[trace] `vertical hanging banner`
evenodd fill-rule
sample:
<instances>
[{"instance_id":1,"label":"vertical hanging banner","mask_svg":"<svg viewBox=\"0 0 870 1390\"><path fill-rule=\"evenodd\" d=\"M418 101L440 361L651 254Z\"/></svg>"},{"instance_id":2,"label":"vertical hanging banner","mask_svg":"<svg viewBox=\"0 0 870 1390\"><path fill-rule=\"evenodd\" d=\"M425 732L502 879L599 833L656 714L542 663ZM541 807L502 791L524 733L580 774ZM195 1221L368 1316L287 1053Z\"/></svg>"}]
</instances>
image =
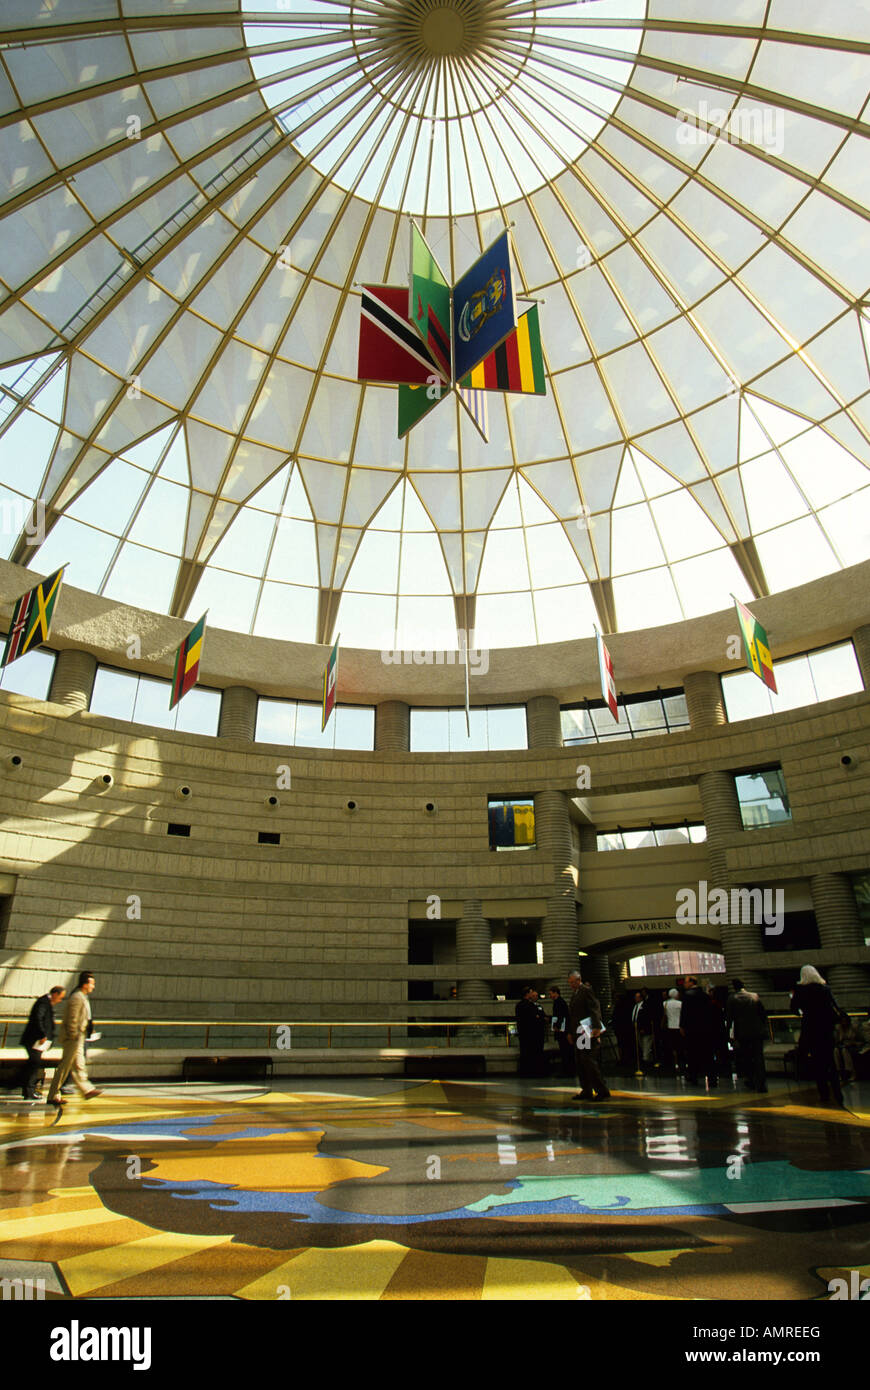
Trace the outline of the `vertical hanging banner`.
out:
<instances>
[{"instance_id":1,"label":"vertical hanging banner","mask_svg":"<svg viewBox=\"0 0 870 1390\"><path fill-rule=\"evenodd\" d=\"M501 391L513 393L546 395L546 389L543 356L540 332L538 306L534 306L521 316L514 331L461 380L460 388L472 388L484 391Z\"/></svg>"},{"instance_id":2,"label":"vertical hanging banner","mask_svg":"<svg viewBox=\"0 0 870 1390\"><path fill-rule=\"evenodd\" d=\"M439 371L448 384L452 379L451 323L451 294L450 287L423 235L412 220L409 291L408 296L408 317L438 364Z\"/></svg>"},{"instance_id":3,"label":"vertical hanging banner","mask_svg":"<svg viewBox=\"0 0 870 1390\"><path fill-rule=\"evenodd\" d=\"M488 409L486 393L482 390L459 385L456 388L459 399L484 441L488 443Z\"/></svg>"},{"instance_id":4,"label":"vertical hanging banner","mask_svg":"<svg viewBox=\"0 0 870 1390\"><path fill-rule=\"evenodd\" d=\"M402 438L441 401L449 389L445 384L434 381L427 385L413 385L401 383L398 386L398 438Z\"/></svg>"},{"instance_id":5,"label":"vertical hanging banner","mask_svg":"<svg viewBox=\"0 0 870 1390\"><path fill-rule=\"evenodd\" d=\"M170 699L169 710L173 709L188 691L196 686L204 643L204 633L208 609L193 627L179 646L176 656Z\"/></svg>"},{"instance_id":6,"label":"vertical hanging banner","mask_svg":"<svg viewBox=\"0 0 870 1390\"><path fill-rule=\"evenodd\" d=\"M4 667L48 640L54 609L61 586L63 571L67 566L62 567L19 598L14 609L0 667Z\"/></svg>"},{"instance_id":7,"label":"vertical hanging banner","mask_svg":"<svg viewBox=\"0 0 870 1390\"><path fill-rule=\"evenodd\" d=\"M757 620L749 609L733 596L748 666L774 693L778 693L773 667L773 663L766 631Z\"/></svg>"},{"instance_id":8,"label":"vertical hanging banner","mask_svg":"<svg viewBox=\"0 0 870 1390\"><path fill-rule=\"evenodd\" d=\"M427 384L433 376L439 377L438 364L413 325L407 320L408 290L404 287L363 285L362 290L360 328L358 350L358 381L394 382Z\"/></svg>"},{"instance_id":9,"label":"vertical hanging banner","mask_svg":"<svg viewBox=\"0 0 870 1390\"><path fill-rule=\"evenodd\" d=\"M336 702L338 652L340 638L339 634L331 651L324 670L323 682L322 731L324 731Z\"/></svg>"},{"instance_id":10,"label":"vertical hanging banner","mask_svg":"<svg viewBox=\"0 0 870 1390\"><path fill-rule=\"evenodd\" d=\"M617 694L612 661L610 654L596 625L595 630L597 642L600 679L602 695L608 706L615 721L619 722Z\"/></svg>"},{"instance_id":11,"label":"vertical hanging banner","mask_svg":"<svg viewBox=\"0 0 870 1390\"><path fill-rule=\"evenodd\" d=\"M510 252L510 234L506 229L454 286L452 310L452 330L454 361L454 378L460 381L511 334L517 326Z\"/></svg>"}]
</instances>

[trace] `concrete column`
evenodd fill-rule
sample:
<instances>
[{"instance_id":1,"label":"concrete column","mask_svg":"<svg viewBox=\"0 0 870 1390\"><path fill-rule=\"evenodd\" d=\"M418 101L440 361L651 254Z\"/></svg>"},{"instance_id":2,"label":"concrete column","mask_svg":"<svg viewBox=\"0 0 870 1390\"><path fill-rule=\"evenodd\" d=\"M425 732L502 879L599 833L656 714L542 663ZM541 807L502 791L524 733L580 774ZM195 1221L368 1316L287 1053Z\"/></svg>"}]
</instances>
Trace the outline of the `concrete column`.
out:
<instances>
[{"instance_id":1,"label":"concrete column","mask_svg":"<svg viewBox=\"0 0 870 1390\"><path fill-rule=\"evenodd\" d=\"M539 853L553 863L553 888L547 899L547 913L542 925L544 972L548 977L561 983L571 969L577 968L579 944L575 887L575 863L567 794L560 791L544 791L535 795L536 842Z\"/></svg>"},{"instance_id":2,"label":"concrete column","mask_svg":"<svg viewBox=\"0 0 870 1390\"><path fill-rule=\"evenodd\" d=\"M486 978L492 970L491 933L488 921L483 916L481 900L467 900L464 904L462 916L457 923L456 934L456 954L458 979L457 998L464 1003L488 1003L492 1001L493 993L491 985Z\"/></svg>"},{"instance_id":3,"label":"concrete column","mask_svg":"<svg viewBox=\"0 0 870 1390\"><path fill-rule=\"evenodd\" d=\"M852 638L865 689L870 691L870 623L859 628L853 633Z\"/></svg>"},{"instance_id":4,"label":"concrete column","mask_svg":"<svg viewBox=\"0 0 870 1390\"><path fill-rule=\"evenodd\" d=\"M537 696L528 700L526 705L528 744L528 749L562 748L562 739L559 699L553 696Z\"/></svg>"},{"instance_id":5,"label":"concrete column","mask_svg":"<svg viewBox=\"0 0 870 1390\"><path fill-rule=\"evenodd\" d=\"M699 776L698 781L707 833L707 847L710 866L710 888L720 888L729 891L733 885L727 870L725 840L743 829L736 789L733 776L725 771L710 771ZM728 978L741 977L748 989L763 992L766 987L765 977L760 971L747 969L744 964L745 955L762 949L761 926L751 923L730 923L720 928Z\"/></svg>"},{"instance_id":6,"label":"concrete column","mask_svg":"<svg viewBox=\"0 0 870 1390\"><path fill-rule=\"evenodd\" d=\"M864 945L864 933L851 883L847 875L840 873L825 873L812 876L810 884L823 955L827 951L851 951ZM827 981L841 1006L865 1007L870 989L870 971L865 965L844 963L829 965L827 972Z\"/></svg>"},{"instance_id":7,"label":"concrete column","mask_svg":"<svg viewBox=\"0 0 870 1390\"><path fill-rule=\"evenodd\" d=\"M698 671L684 674L683 681L691 729L706 729L720 726L727 723L725 708L720 679L717 673L710 671Z\"/></svg>"},{"instance_id":8,"label":"concrete column","mask_svg":"<svg viewBox=\"0 0 870 1390\"><path fill-rule=\"evenodd\" d=\"M48 697L49 701L61 704L74 709L83 711L89 709L97 670L97 659L90 653L82 650L69 648L58 651Z\"/></svg>"},{"instance_id":9,"label":"concrete column","mask_svg":"<svg viewBox=\"0 0 870 1390\"><path fill-rule=\"evenodd\" d=\"M248 687L235 686L224 689L222 694L218 733L219 737L235 738L253 742L255 735L258 697L256 691Z\"/></svg>"},{"instance_id":10,"label":"concrete column","mask_svg":"<svg viewBox=\"0 0 870 1390\"><path fill-rule=\"evenodd\" d=\"M383 701L376 706L375 725L375 751L410 751L410 707L407 703L399 701Z\"/></svg>"},{"instance_id":11,"label":"concrete column","mask_svg":"<svg viewBox=\"0 0 870 1390\"><path fill-rule=\"evenodd\" d=\"M593 852L597 852L597 831L595 826L587 822L583 822L578 825L579 835L579 848L581 853Z\"/></svg>"}]
</instances>

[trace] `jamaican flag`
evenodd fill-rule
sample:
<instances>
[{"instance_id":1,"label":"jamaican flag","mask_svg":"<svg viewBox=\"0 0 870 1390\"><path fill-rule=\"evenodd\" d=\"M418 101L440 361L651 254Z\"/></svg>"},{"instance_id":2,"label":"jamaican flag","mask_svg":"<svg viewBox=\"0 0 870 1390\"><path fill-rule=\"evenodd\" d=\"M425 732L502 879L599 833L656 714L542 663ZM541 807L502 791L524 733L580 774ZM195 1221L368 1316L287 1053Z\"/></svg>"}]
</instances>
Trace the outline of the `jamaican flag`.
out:
<instances>
[{"instance_id":1,"label":"jamaican flag","mask_svg":"<svg viewBox=\"0 0 870 1390\"><path fill-rule=\"evenodd\" d=\"M0 666L4 667L48 640L54 608L61 585L64 566L38 584L18 599L14 610L3 656Z\"/></svg>"}]
</instances>

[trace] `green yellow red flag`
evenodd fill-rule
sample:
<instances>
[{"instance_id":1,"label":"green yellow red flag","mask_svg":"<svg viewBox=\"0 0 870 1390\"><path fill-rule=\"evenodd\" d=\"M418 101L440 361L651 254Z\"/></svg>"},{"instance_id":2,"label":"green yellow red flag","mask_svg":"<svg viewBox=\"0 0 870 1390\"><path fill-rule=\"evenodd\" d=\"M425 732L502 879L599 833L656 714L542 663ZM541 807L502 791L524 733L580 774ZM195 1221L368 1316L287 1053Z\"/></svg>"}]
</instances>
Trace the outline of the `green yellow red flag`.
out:
<instances>
[{"instance_id":1,"label":"green yellow red flag","mask_svg":"<svg viewBox=\"0 0 870 1390\"><path fill-rule=\"evenodd\" d=\"M774 693L778 693L774 674L772 658L769 647L767 633L749 609L733 596L748 666Z\"/></svg>"}]
</instances>

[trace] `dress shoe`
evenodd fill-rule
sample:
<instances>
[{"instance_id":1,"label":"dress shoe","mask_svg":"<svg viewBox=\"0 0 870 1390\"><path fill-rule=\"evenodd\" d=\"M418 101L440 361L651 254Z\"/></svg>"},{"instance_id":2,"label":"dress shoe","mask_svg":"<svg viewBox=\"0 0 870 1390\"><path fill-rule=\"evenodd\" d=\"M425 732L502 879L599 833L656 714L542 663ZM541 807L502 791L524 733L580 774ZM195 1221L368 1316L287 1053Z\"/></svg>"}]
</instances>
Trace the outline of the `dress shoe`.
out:
<instances>
[{"instance_id":1,"label":"dress shoe","mask_svg":"<svg viewBox=\"0 0 870 1390\"><path fill-rule=\"evenodd\" d=\"M63 1109L64 1102L58 1098L54 1098L52 1099L48 1099L46 1103L51 1106L58 1109Z\"/></svg>"},{"instance_id":2,"label":"dress shoe","mask_svg":"<svg viewBox=\"0 0 870 1390\"><path fill-rule=\"evenodd\" d=\"M95 1098L102 1094L102 1089L93 1089L86 1093L83 1098L86 1100L91 1100L89 1099Z\"/></svg>"}]
</instances>

